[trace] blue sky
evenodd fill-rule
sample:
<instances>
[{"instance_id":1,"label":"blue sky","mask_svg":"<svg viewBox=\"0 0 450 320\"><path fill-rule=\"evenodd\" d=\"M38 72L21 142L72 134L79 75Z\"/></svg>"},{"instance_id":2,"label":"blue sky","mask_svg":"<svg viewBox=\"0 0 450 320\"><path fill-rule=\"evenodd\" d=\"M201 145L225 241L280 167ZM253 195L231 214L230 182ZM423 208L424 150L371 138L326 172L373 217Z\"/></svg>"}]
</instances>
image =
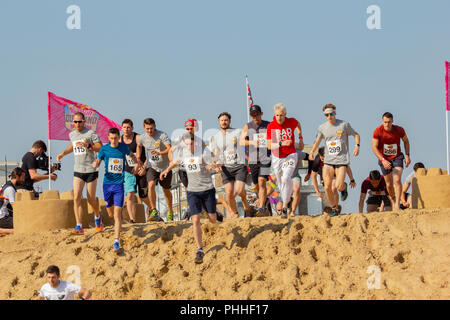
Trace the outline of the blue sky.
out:
<instances>
[{"instance_id":1,"label":"blue sky","mask_svg":"<svg viewBox=\"0 0 450 320\"><path fill-rule=\"evenodd\" d=\"M195 117L203 121L204 128L217 128L217 115L223 111L231 112L234 127L241 127L247 121L246 108L245 74L249 76L254 102L262 106L268 121L272 116L272 106L278 102L285 102L289 116L296 117L301 123L306 143L312 144L318 125L325 121L320 109L326 102L337 105L338 118L349 121L361 136L361 156L350 159L358 185L344 205L344 210L356 212L360 184L370 170L379 168L370 147L372 132L381 122L381 114L388 110L394 114L394 123L404 127L411 140L411 162L422 161L428 167L446 167L444 93L444 60L450 60L450 2L446 0L422 1L255 1L90 1L84 0L62 1L0 1L0 33L2 41L0 83L3 138L0 143L0 157L18 161L36 139L47 140L47 91L89 105L117 122L126 117L134 119L136 130L142 132L141 123L146 116L155 118L158 128L169 133L182 126L186 119ZM73 156L63 159L63 170L54 188L65 191L71 188ZM81 30L67 30L67 7L74 4L81 8ZM381 10L381 30L368 30L366 8L377 4ZM67 142L51 141L53 158L67 146ZM44 190L49 183L41 182Z\"/></svg>"}]
</instances>

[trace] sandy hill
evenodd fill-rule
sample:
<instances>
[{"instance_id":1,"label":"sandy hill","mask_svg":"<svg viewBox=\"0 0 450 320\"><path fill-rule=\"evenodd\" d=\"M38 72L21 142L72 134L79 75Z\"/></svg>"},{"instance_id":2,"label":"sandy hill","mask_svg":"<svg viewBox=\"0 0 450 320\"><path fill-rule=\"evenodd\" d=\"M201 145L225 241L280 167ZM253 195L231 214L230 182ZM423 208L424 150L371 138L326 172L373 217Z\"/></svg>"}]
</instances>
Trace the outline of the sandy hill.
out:
<instances>
[{"instance_id":1,"label":"sandy hill","mask_svg":"<svg viewBox=\"0 0 450 320\"><path fill-rule=\"evenodd\" d=\"M63 279L68 279L73 271L70 266L79 266L81 273L81 285L92 290L94 299L431 299L450 299L450 209L437 210L409 210L405 212L343 215L334 218L301 216L287 221L277 217L228 220L216 225L203 222L204 247L206 254L202 265L193 264L196 249L190 222L158 223L125 225L122 237L124 255L118 256L112 252L113 230L109 227L97 235L93 229L87 230L85 236L72 236L69 229L26 235L14 235L0 238L0 299L29 299L37 295L39 289L45 282L45 268L53 263L60 267Z\"/></svg>"}]
</instances>

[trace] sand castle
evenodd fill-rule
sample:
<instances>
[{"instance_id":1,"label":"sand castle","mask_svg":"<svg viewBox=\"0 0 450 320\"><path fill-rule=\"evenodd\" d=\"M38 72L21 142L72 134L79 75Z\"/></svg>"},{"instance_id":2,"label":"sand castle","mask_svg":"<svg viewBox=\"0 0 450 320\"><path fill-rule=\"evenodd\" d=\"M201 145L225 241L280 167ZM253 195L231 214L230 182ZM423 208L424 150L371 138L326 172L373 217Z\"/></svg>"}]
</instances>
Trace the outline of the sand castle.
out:
<instances>
[{"instance_id":1,"label":"sand castle","mask_svg":"<svg viewBox=\"0 0 450 320\"><path fill-rule=\"evenodd\" d=\"M447 170L443 170L439 168L431 168L427 170L423 168L419 168L416 173L416 178L414 178L411 185L412 191L412 205L414 209L433 208L450 208L450 177L448 174Z\"/></svg>"},{"instance_id":2,"label":"sand castle","mask_svg":"<svg viewBox=\"0 0 450 320\"><path fill-rule=\"evenodd\" d=\"M67 229L72 228L76 223L74 213L74 203L73 190L59 194L59 190L48 190L39 195L39 199L36 200L33 192L25 192L17 193L17 198L14 207L14 233L30 233L61 229ZM93 208L88 204L87 199L82 199L82 205L83 211L89 213L84 215L82 223L86 227L94 227ZM100 208L103 224L106 226L114 225L114 219L109 217L106 209L104 199L97 199ZM136 223L145 223L145 208L137 196L136 215ZM123 218L125 222L130 220L126 207L123 210Z\"/></svg>"}]
</instances>

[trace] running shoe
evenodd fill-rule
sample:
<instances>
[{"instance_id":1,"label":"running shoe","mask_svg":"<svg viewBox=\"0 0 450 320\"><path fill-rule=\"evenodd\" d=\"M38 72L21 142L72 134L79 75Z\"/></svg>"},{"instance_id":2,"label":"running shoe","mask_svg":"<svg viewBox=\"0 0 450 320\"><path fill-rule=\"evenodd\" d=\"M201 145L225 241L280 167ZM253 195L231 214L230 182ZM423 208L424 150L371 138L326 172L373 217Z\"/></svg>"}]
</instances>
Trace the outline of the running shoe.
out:
<instances>
[{"instance_id":1,"label":"running shoe","mask_svg":"<svg viewBox=\"0 0 450 320\"><path fill-rule=\"evenodd\" d=\"M287 209L288 208L283 208L282 211L281 218L285 219L288 218Z\"/></svg>"},{"instance_id":2,"label":"running shoe","mask_svg":"<svg viewBox=\"0 0 450 320\"><path fill-rule=\"evenodd\" d=\"M174 213L170 212L168 214L168 221L173 221L173 214Z\"/></svg>"},{"instance_id":3,"label":"running shoe","mask_svg":"<svg viewBox=\"0 0 450 320\"><path fill-rule=\"evenodd\" d=\"M114 242L113 248L116 253L120 253L121 250L119 242Z\"/></svg>"},{"instance_id":4,"label":"running shoe","mask_svg":"<svg viewBox=\"0 0 450 320\"><path fill-rule=\"evenodd\" d=\"M101 221L101 216L100 216L97 218L94 217L95 224L95 228L96 232L101 232L103 230L102 219Z\"/></svg>"},{"instance_id":5,"label":"running shoe","mask_svg":"<svg viewBox=\"0 0 450 320\"><path fill-rule=\"evenodd\" d=\"M81 227L77 225L72 231L72 234L75 235L84 235L84 229Z\"/></svg>"},{"instance_id":6,"label":"running shoe","mask_svg":"<svg viewBox=\"0 0 450 320\"><path fill-rule=\"evenodd\" d=\"M190 215L189 211L185 211L184 216L183 214L182 220L189 220L190 216Z\"/></svg>"},{"instance_id":7,"label":"running shoe","mask_svg":"<svg viewBox=\"0 0 450 320\"><path fill-rule=\"evenodd\" d=\"M223 222L224 217L219 211L218 213L217 211L216 216L217 221L222 222Z\"/></svg>"},{"instance_id":8,"label":"running shoe","mask_svg":"<svg viewBox=\"0 0 450 320\"><path fill-rule=\"evenodd\" d=\"M328 215L331 217L333 217L339 215L339 212L337 208L332 208L332 210L331 214Z\"/></svg>"},{"instance_id":9,"label":"running shoe","mask_svg":"<svg viewBox=\"0 0 450 320\"><path fill-rule=\"evenodd\" d=\"M199 264L203 262L203 260L204 252L199 250L199 252L198 250L194 261L197 264Z\"/></svg>"},{"instance_id":10,"label":"running shoe","mask_svg":"<svg viewBox=\"0 0 450 320\"><path fill-rule=\"evenodd\" d=\"M159 212L155 209L153 209L150 213L147 218L147 221L156 221L158 220Z\"/></svg>"},{"instance_id":11,"label":"running shoe","mask_svg":"<svg viewBox=\"0 0 450 320\"><path fill-rule=\"evenodd\" d=\"M347 199L348 195L347 187L347 183L343 183L345 184L345 188L342 192L341 190L341 201L345 201Z\"/></svg>"}]
</instances>

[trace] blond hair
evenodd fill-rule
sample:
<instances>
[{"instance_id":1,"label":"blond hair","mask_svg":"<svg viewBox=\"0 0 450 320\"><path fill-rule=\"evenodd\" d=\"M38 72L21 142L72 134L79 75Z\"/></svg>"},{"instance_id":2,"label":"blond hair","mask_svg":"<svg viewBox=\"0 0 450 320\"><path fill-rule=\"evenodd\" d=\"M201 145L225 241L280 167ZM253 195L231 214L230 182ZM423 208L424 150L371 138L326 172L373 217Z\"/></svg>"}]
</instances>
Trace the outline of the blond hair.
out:
<instances>
[{"instance_id":1,"label":"blond hair","mask_svg":"<svg viewBox=\"0 0 450 320\"><path fill-rule=\"evenodd\" d=\"M278 103L274 105L274 113L277 113L275 112L280 111L284 113L285 114L287 113L286 106L282 103Z\"/></svg>"}]
</instances>

